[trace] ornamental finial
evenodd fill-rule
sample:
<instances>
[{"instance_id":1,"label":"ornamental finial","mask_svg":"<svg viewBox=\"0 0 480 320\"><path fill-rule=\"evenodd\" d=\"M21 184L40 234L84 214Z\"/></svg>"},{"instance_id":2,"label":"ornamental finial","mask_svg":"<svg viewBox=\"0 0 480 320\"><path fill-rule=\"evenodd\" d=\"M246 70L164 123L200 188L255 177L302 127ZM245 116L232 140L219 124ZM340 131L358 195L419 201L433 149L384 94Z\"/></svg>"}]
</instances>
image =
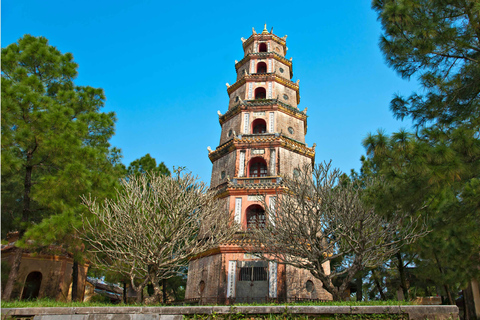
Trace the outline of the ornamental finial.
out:
<instances>
[{"instance_id":1,"label":"ornamental finial","mask_svg":"<svg viewBox=\"0 0 480 320\"><path fill-rule=\"evenodd\" d=\"M268 34L267 25L265 22L264 29L262 32L262 34Z\"/></svg>"},{"instance_id":2,"label":"ornamental finial","mask_svg":"<svg viewBox=\"0 0 480 320\"><path fill-rule=\"evenodd\" d=\"M256 32L253 26L252 28L252 34L256 34Z\"/></svg>"}]
</instances>

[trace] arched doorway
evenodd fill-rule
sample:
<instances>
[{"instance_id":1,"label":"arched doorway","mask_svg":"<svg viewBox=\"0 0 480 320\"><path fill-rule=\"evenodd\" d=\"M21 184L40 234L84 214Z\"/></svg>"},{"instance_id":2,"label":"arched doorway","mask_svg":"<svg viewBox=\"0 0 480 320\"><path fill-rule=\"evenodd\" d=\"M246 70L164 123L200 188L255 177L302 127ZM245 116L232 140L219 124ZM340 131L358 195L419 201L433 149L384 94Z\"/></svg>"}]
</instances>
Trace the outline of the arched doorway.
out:
<instances>
[{"instance_id":1,"label":"arched doorway","mask_svg":"<svg viewBox=\"0 0 480 320\"><path fill-rule=\"evenodd\" d=\"M267 52L267 44L265 43L260 43L259 46L259 52Z\"/></svg>"},{"instance_id":2,"label":"arched doorway","mask_svg":"<svg viewBox=\"0 0 480 320\"><path fill-rule=\"evenodd\" d=\"M263 158L259 157L257 157L250 160L249 173L249 177L263 177L267 176L267 166L266 162Z\"/></svg>"},{"instance_id":3,"label":"arched doorway","mask_svg":"<svg viewBox=\"0 0 480 320\"><path fill-rule=\"evenodd\" d=\"M265 222L266 218L265 215L265 211L262 206L253 204L255 205L248 206L246 213L247 230L251 230L255 228L264 228L265 226Z\"/></svg>"},{"instance_id":4,"label":"arched doorway","mask_svg":"<svg viewBox=\"0 0 480 320\"><path fill-rule=\"evenodd\" d=\"M42 280L42 276L41 272L35 271L28 274L28 275L25 281L25 282L22 295L22 300L28 300L37 299L39 295L40 288Z\"/></svg>"},{"instance_id":5,"label":"arched doorway","mask_svg":"<svg viewBox=\"0 0 480 320\"><path fill-rule=\"evenodd\" d=\"M252 132L253 134L257 134L266 133L266 123L264 119L255 119L252 123Z\"/></svg>"},{"instance_id":6,"label":"arched doorway","mask_svg":"<svg viewBox=\"0 0 480 320\"><path fill-rule=\"evenodd\" d=\"M259 62L257 65L257 73L267 73L267 66L265 62Z\"/></svg>"},{"instance_id":7,"label":"arched doorway","mask_svg":"<svg viewBox=\"0 0 480 320\"><path fill-rule=\"evenodd\" d=\"M255 99L266 99L266 89L262 87L260 87L255 89Z\"/></svg>"}]
</instances>

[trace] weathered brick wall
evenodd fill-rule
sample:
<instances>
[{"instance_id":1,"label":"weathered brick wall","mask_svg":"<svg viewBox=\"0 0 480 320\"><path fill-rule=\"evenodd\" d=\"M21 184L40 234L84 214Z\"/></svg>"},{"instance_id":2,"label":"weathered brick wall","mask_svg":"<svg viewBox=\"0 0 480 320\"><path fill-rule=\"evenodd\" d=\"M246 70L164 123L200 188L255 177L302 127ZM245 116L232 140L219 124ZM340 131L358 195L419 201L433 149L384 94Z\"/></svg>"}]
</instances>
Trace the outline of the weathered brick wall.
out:
<instances>
[{"instance_id":1,"label":"weathered brick wall","mask_svg":"<svg viewBox=\"0 0 480 320\"><path fill-rule=\"evenodd\" d=\"M31 256L29 253L25 253L22 258L19 270L17 283L12 294L14 298L21 298L27 276L32 272L40 272L42 276L38 298L43 298L47 297L63 301L68 300L69 289L72 279L72 268L73 264L71 259L62 256L44 255ZM81 266L79 269L79 285L77 290L79 297L83 297L85 285L87 266ZM7 261L10 265L13 260L13 254L2 254L2 261Z\"/></svg>"},{"instance_id":2,"label":"weathered brick wall","mask_svg":"<svg viewBox=\"0 0 480 320\"><path fill-rule=\"evenodd\" d=\"M248 74L250 70L250 62L245 62L237 71L237 81L241 79L244 76L245 72Z\"/></svg>"},{"instance_id":3,"label":"weathered brick wall","mask_svg":"<svg viewBox=\"0 0 480 320\"><path fill-rule=\"evenodd\" d=\"M281 77L288 79L290 79L290 67L279 61L275 59L273 59L273 68L274 73ZM283 72L280 70L281 68L283 71Z\"/></svg>"},{"instance_id":4,"label":"weathered brick wall","mask_svg":"<svg viewBox=\"0 0 480 320\"><path fill-rule=\"evenodd\" d=\"M289 265L286 266L287 296L288 299L298 298L305 299L315 299L332 300L332 296L324 289L321 281L312 276L310 272L304 269L299 269ZM307 281L311 281L313 284L313 290L309 292L307 288Z\"/></svg>"},{"instance_id":5,"label":"weathered brick wall","mask_svg":"<svg viewBox=\"0 0 480 320\"><path fill-rule=\"evenodd\" d=\"M284 52L283 46L274 41L270 41L270 51L275 52L281 55L281 56L285 56L286 54L286 52Z\"/></svg>"},{"instance_id":6,"label":"weathered brick wall","mask_svg":"<svg viewBox=\"0 0 480 320\"><path fill-rule=\"evenodd\" d=\"M219 145L221 145L234 137L233 133L235 132L237 135L241 133L242 127L241 128L242 120L242 114L240 113L223 123L221 132L220 141ZM229 136L230 130L232 130L231 136Z\"/></svg>"},{"instance_id":7,"label":"weathered brick wall","mask_svg":"<svg viewBox=\"0 0 480 320\"><path fill-rule=\"evenodd\" d=\"M201 294L204 297L215 297L219 294L219 290L222 290L223 283L226 282L222 260L222 256L218 254L190 261L185 295L185 299L192 299L199 298ZM203 291L201 291L200 286L201 281L205 284Z\"/></svg>"},{"instance_id":8,"label":"weathered brick wall","mask_svg":"<svg viewBox=\"0 0 480 320\"><path fill-rule=\"evenodd\" d=\"M273 91L272 98L277 98L281 101L295 108L297 108L297 104L296 91L281 84L274 81L273 86Z\"/></svg>"},{"instance_id":9,"label":"weathered brick wall","mask_svg":"<svg viewBox=\"0 0 480 320\"><path fill-rule=\"evenodd\" d=\"M304 122L301 120L293 117L282 112L276 112L276 128L275 132L280 132L282 129L282 133L288 137L300 142L305 143L305 137ZM288 131L289 126L293 129L294 133L293 134Z\"/></svg>"},{"instance_id":10,"label":"weathered brick wall","mask_svg":"<svg viewBox=\"0 0 480 320\"><path fill-rule=\"evenodd\" d=\"M298 168L302 169L305 164L311 164L311 159L307 157L283 148L279 148L279 154L280 170L279 175L289 176L293 174L293 169Z\"/></svg>"},{"instance_id":11,"label":"weathered brick wall","mask_svg":"<svg viewBox=\"0 0 480 320\"><path fill-rule=\"evenodd\" d=\"M236 90L230 94L229 98L229 102L228 109L230 109L238 104L239 104L240 100L247 100L246 85L242 85ZM237 98L238 96L238 100Z\"/></svg>"},{"instance_id":12,"label":"weathered brick wall","mask_svg":"<svg viewBox=\"0 0 480 320\"><path fill-rule=\"evenodd\" d=\"M212 174L211 178L210 187L215 187L222 183L226 182L228 176L231 180L235 175L236 152L230 152L224 156L214 162L212 168ZM224 178L222 178L222 172L226 172Z\"/></svg>"}]
</instances>

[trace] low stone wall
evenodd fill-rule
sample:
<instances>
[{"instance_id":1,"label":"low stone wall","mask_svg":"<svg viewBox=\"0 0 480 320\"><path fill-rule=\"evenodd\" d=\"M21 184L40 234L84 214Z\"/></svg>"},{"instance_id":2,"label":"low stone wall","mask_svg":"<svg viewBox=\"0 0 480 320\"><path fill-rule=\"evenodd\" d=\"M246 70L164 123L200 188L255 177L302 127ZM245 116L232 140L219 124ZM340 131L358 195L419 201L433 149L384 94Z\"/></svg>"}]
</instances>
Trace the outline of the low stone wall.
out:
<instances>
[{"instance_id":1,"label":"low stone wall","mask_svg":"<svg viewBox=\"0 0 480 320\"><path fill-rule=\"evenodd\" d=\"M325 316L339 314L406 314L410 320L424 319L435 320L458 319L458 308L454 306L229 306L187 306L183 307L78 307L56 308L1 308L2 319L64 320L172 320L182 320L183 315L202 314L200 315L239 313L246 315L282 314L287 313L292 315Z\"/></svg>"}]
</instances>

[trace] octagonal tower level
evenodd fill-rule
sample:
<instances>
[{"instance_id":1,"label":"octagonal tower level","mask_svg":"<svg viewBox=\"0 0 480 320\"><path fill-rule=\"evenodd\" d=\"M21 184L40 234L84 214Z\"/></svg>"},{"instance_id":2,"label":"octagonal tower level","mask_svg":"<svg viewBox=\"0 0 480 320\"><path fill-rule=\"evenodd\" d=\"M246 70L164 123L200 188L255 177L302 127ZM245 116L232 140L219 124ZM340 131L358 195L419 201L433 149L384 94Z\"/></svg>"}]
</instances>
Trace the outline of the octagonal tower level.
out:
<instances>
[{"instance_id":1,"label":"octagonal tower level","mask_svg":"<svg viewBox=\"0 0 480 320\"><path fill-rule=\"evenodd\" d=\"M306 109L300 112L298 105L300 101L299 82L292 82L292 59L286 59L286 36L281 38L266 30L266 26L262 33L255 32L247 39L242 38L244 53L243 59L235 63L237 78L235 83L227 86L229 101L228 109L224 115L218 110L221 129L220 144L214 151L209 148L209 157L213 164L210 188L218 191L220 197L227 205L242 229L242 234L230 243L225 244L190 261L185 299L200 299L204 302L215 303L222 303L230 299L237 301L264 301L268 299L278 299L283 300L292 298L331 299L330 295L323 289L320 281L312 277L309 272L280 264L260 260L254 255L246 253L242 246L242 241L248 241L248 229L266 222L265 212L258 195L266 195L266 203L273 208L282 175L292 175L295 169L314 162L315 154L315 144L311 149L304 143L307 126Z\"/></svg>"}]
</instances>

